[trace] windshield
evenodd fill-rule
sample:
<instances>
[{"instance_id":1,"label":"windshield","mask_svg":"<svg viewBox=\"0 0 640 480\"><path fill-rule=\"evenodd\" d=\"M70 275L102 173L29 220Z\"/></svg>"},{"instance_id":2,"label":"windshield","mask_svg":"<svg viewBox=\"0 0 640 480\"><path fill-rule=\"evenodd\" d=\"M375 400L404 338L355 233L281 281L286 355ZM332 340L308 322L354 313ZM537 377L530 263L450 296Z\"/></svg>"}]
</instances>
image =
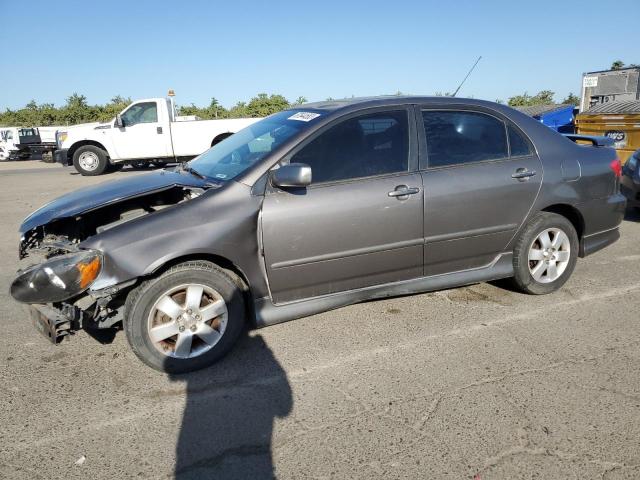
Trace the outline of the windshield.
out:
<instances>
[{"instance_id":1,"label":"windshield","mask_svg":"<svg viewBox=\"0 0 640 480\"><path fill-rule=\"evenodd\" d=\"M190 162L189 166L203 175L220 180L231 180L267 156L283 143L313 123L322 114L314 112L288 110L270 116L243 129L219 143Z\"/></svg>"}]
</instances>

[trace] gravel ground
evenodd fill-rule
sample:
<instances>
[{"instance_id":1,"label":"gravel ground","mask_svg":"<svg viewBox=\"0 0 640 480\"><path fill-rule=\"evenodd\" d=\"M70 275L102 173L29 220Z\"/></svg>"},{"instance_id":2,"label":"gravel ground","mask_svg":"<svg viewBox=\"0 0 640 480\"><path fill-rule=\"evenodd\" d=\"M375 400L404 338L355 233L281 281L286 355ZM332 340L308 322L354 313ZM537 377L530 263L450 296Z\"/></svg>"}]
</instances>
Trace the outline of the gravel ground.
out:
<instances>
[{"instance_id":1,"label":"gravel ground","mask_svg":"<svg viewBox=\"0 0 640 480\"><path fill-rule=\"evenodd\" d=\"M560 292L540 297L522 295L495 284L481 284L434 293L365 303L248 333L226 359L208 370L173 378L144 367L131 353L121 332L111 344L102 345L82 332L61 346L50 345L33 330L21 307L6 294L17 264L18 223L31 211L65 191L139 173L128 171L97 178L83 178L70 169L34 161L0 163L0 315L3 333L0 337L0 477L16 479L63 478L272 478L474 478L601 479L640 478L640 215L630 213L622 226L622 239L613 246L579 262L572 278Z\"/></svg>"}]
</instances>

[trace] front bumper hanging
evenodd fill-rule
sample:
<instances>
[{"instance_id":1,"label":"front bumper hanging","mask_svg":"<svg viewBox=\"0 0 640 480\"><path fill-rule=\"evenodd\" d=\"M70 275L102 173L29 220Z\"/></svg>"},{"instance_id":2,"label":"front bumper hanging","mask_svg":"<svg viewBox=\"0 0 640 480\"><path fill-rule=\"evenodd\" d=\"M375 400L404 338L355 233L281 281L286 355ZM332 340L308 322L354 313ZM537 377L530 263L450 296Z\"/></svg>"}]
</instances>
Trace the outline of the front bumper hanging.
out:
<instances>
[{"instance_id":1,"label":"front bumper hanging","mask_svg":"<svg viewBox=\"0 0 640 480\"><path fill-rule=\"evenodd\" d=\"M69 166L68 153L68 149L58 149L54 151L53 156L56 163L60 163L64 166Z\"/></svg>"},{"instance_id":2,"label":"front bumper hanging","mask_svg":"<svg viewBox=\"0 0 640 480\"><path fill-rule=\"evenodd\" d=\"M57 309L49 305L43 304L33 304L28 306L30 317L36 329L46 338L54 344L57 344L76 331L82 329L84 313L79 308L69 305L62 310Z\"/></svg>"}]
</instances>

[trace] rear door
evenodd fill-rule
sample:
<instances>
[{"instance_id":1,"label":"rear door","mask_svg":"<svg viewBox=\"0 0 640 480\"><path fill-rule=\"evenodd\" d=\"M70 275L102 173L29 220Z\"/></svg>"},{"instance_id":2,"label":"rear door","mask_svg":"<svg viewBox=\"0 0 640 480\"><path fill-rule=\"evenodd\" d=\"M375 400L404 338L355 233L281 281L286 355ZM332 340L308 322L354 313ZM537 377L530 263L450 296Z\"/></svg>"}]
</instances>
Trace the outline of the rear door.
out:
<instances>
[{"instance_id":1,"label":"rear door","mask_svg":"<svg viewBox=\"0 0 640 480\"><path fill-rule=\"evenodd\" d=\"M542 166L533 146L524 133L506 119L486 110L423 108L418 114L422 144L421 167L425 191L425 275L433 275L487 266L504 250L526 217L538 194L542 179Z\"/></svg>"},{"instance_id":2,"label":"rear door","mask_svg":"<svg viewBox=\"0 0 640 480\"><path fill-rule=\"evenodd\" d=\"M172 157L171 140L168 121L159 109L157 102L153 101L136 102L122 113L121 117L124 124L122 128L114 128L112 132L112 140L115 151L119 159L154 158Z\"/></svg>"},{"instance_id":3,"label":"rear door","mask_svg":"<svg viewBox=\"0 0 640 480\"><path fill-rule=\"evenodd\" d=\"M339 121L318 134L290 157L289 161L308 164L312 169L313 183L305 189L280 189L268 186L262 212L263 247L270 289L274 303L279 303L419 277L423 275L423 193L421 177L417 169L417 148L415 126L407 108L397 107L353 116Z\"/></svg>"}]
</instances>

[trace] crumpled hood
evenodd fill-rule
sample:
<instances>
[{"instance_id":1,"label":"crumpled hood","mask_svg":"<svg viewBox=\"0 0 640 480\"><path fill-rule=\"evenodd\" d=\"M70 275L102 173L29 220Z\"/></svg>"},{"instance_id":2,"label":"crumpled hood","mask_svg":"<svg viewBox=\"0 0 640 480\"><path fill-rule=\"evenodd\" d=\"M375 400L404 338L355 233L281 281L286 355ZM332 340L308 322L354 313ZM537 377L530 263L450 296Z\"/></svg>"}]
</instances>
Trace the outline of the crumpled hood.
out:
<instances>
[{"instance_id":1,"label":"crumpled hood","mask_svg":"<svg viewBox=\"0 0 640 480\"><path fill-rule=\"evenodd\" d=\"M186 172L163 170L141 175L138 175L123 179L104 183L99 185L80 189L62 196L45 205L32 213L25 219L20 227L20 233L23 234L37 227L58 219L78 215L106 205L113 204L128 199L178 186L203 188L207 188L212 185L205 180L196 177Z\"/></svg>"}]
</instances>

